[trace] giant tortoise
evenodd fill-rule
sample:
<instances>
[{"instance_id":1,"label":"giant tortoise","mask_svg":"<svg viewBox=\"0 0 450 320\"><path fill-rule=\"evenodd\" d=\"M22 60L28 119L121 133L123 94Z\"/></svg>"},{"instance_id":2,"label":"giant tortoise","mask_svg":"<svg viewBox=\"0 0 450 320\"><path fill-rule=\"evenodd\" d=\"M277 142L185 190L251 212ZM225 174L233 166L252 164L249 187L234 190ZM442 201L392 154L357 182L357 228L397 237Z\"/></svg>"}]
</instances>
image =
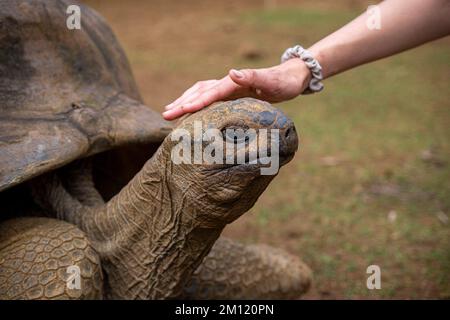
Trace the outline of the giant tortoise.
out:
<instances>
[{"instance_id":1,"label":"giant tortoise","mask_svg":"<svg viewBox=\"0 0 450 320\"><path fill-rule=\"evenodd\" d=\"M310 271L299 259L282 251L266 246L247 246L220 237L223 228L250 209L274 176L260 174L261 161L238 164L173 164L171 153L176 141L170 138L173 127L156 112L143 104L124 53L108 25L95 11L80 4L82 30L69 30L66 25L68 1L0 1L0 299L66 299L265 298L296 298L306 291L310 283ZM252 98L217 103L180 121L177 127L192 133L196 120L221 130L228 128L278 129L280 165L290 161L297 149L298 141L293 123L283 113L264 102Z\"/></svg>"}]
</instances>

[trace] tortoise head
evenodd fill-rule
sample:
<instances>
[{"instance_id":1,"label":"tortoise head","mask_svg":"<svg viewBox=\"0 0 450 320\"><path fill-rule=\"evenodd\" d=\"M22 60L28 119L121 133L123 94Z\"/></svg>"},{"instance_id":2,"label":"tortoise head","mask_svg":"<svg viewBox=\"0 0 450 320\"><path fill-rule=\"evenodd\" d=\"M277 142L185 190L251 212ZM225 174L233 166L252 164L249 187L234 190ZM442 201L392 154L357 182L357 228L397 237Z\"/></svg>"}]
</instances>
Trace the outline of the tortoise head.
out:
<instances>
[{"instance_id":1,"label":"tortoise head","mask_svg":"<svg viewBox=\"0 0 450 320\"><path fill-rule=\"evenodd\" d=\"M278 172L279 167L284 165L292 159L298 147L298 139L294 123L279 110L267 103L254 99L239 99L239 100L217 103L185 118L166 139L161 148L166 162L166 171L169 167L172 187L176 189L201 212L208 213L208 219L220 220L218 216L224 217L226 223L231 222L252 207L259 196Z\"/></svg>"}]
</instances>

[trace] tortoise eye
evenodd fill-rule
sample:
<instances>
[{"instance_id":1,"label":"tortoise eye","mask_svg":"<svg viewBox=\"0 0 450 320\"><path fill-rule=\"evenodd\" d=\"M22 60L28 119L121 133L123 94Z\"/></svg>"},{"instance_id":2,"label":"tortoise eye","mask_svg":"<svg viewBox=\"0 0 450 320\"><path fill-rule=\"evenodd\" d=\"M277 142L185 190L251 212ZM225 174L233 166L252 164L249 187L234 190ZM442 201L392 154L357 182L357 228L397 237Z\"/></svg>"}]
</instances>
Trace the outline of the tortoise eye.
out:
<instances>
[{"instance_id":1,"label":"tortoise eye","mask_svg":"<svg viewBox=\"0 0 450 320\"><path fill-rule=\"evenodd\" d=\"M235 126L232 126L222 129L222 135L225 141L229 143L239 144L240 143L249 141L249 137L247 133L248 127Z\"/></svg>"}]
</instances>

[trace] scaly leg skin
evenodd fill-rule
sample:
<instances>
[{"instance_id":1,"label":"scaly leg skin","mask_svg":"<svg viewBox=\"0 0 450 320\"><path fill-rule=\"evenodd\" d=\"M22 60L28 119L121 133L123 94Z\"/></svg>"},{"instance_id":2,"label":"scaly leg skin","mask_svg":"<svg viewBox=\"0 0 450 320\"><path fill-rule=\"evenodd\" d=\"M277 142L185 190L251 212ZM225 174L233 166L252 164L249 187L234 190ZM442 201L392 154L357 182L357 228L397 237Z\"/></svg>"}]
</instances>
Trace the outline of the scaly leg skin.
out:
<instances>
[{"instance_id":1,"label":"scaly leg skin","mask_svg":"<svg viewBox=\"0 0 450 320\"><path fill-rule=\"evenodd\" d=\"M93 249L84 233L74 225L54 219L35 218L19 218L6 221L0 225L0 299L31 299L35 300L46 299L101 299L103 295L103 277L99 257ZM67 271L69 266L78 266L80 273L80 287L67 285L70 275Z\"/></svg>"},{"instance_id":2,"label":"scaly leg skin","mask_svg":"<svg viewBox=\"0 0 450 320\"><path fill-rule=\"evenodd\" d=\"M189 283L185 287L181 298L190 299L294 299L298 298L309 289L311 282L311 270L297 258L281 250L264 245L243 245L232 240L220 237L210 252L196 271Z\"/></svg>"}]
</instances>

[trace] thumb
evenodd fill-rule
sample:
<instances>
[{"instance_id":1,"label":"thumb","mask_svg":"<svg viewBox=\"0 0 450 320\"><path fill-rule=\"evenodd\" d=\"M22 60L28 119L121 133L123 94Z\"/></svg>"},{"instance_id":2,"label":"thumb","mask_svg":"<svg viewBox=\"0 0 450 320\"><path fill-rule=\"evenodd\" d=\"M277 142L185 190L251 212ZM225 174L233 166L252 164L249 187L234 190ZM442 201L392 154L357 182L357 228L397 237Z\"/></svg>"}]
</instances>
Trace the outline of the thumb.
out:
<instances>
[{"instance_id":1,"label":"thumb","mask_svg":"<svg viewBox=\"0 0 450 320\"><path fill-rule=\"evenodd\" d=\"M267 80L262 70L255 69L251 69L237 70L233 69L228 72L230 77L235 83L244 87L251 87L261 89L265 87Z\"/></svg>"}]
</instances>

